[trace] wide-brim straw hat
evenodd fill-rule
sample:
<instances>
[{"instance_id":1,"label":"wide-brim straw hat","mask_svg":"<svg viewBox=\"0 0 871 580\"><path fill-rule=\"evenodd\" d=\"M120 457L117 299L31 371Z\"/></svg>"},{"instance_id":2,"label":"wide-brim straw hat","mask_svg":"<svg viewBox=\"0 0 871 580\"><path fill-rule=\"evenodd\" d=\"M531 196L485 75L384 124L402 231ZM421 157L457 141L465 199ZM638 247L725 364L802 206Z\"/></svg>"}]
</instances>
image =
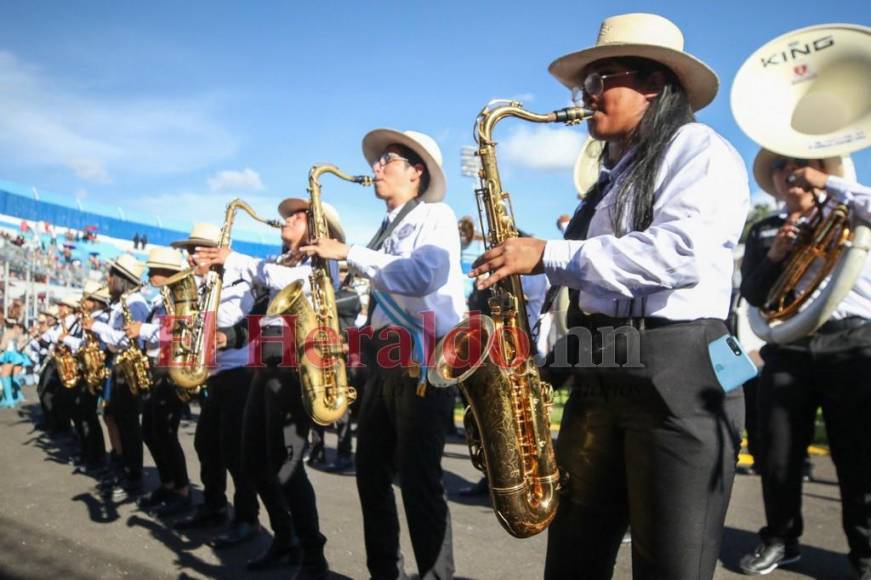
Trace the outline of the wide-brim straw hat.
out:
<instances>
[{"instance_id":1,"label":"wide-brim straw hat","mask_svg":"<svg viewBox=\"0 0 871 580\"><path fill-rule=\"evenodd\" d=\"M67 306L74 309L78 309L80 307L80 303L82 296L78 295L67 295L60 300L59 303Z\"/></svg>"},{"instance_id":2,"label":"wide-brim straw hat","mask_svg":"<svg viewBox=\"0 0 871 580\"><path fill-rule=\"evenodd\" d=\"M788 159L790 158L761 147L754 160L753 167L754 178L762 190L776 198L778 197L773 180L772 163L777 159L783 158ZM849 155L821 159L824 169L827 174L845 178L852 181L856 180L855 166Z\"/></svg>"},{"instance_id":3,"label":"wide-brim straw hat","mask_svg":"<svg viewBox=\"0 0 871 580\"><path fill-rule=\"evenodd\" d=\"M149 253L145 266L149 269L160 269L178 272L186 268L186 263L181 253L177 250L167 247L154 247Z\"/></svg>"},{"instance_id":4,"label":"wide-brim straw hat","mask_svg":"<svg viewBox=\"0 0 871 580\"><path fill-rule=\"evenodd\" d=\"M106 305L111 304L111 296L107 286L101 286L94 292L86 295L85 297L94 300L101 302Z\"/></svg>"},{"instance_id":5,"label":"wide-brim straw hat","mask_svg":"<svg viewBox=\"0 0 871 580\"><path fill-rule=\"evenodd\" d=\"M117 271L133 282L139 284L145 269L145 264L138 260L130 254L123 254L111 263L110 268Z\"/></svg>"},{"instance_id":6,"label":"wide-brim straw hat","mask_svg":"<svg viewBox=\"0 0 871 580\"><path fill-rule=\"evenodd\" d=\"M600 171L600 160L605 142L595 139L590 135L583 145L574 165L573 172L573 181L579 197L583 198L594 184L598 182Z\"/></svg>"},{"instance_id":7,"label":"wide-brim straw hat","mask_svg":"<svg viewBox=\"0 0 871 580\"><path fill-rule=\"evenodd\" d=\"M221 235L221 229L214 225L207 223L196 223L193 227L187 239L172 242L170 245L175 248L210 247L217 247L220 241Z\"/></svg>"},{"instance_id":8,"label":"wide-brim straw hat","mask_svg":"<svg viewBox=\"0 0 871 580\"><path fill-rule=\"evenodd\" d=\"M331 238L335 239L343 243L346 241L345 233L341 224L340 216L335 208L330 204L322 201L321 204ZM282 218L286 218L296 212L309 209L310 205L309 201L298 198L287 198L278 205L278 211Z\"/></svg>"},{"instance_id":9,"label":"wide-brim straw hat","mask_svg":"<svg viewBox=\"0 0 871 580\"><path fill-rule=\"evenodd\" d=\"M572 90L580 86L582 73L589 64L603 59L625 57L643 58L660 63L674 72L687 94L693 110L700 110L715 98L719 85L719 80L715 72L701 60L684 51L684 38L682 32L673 22L659 15L644 13L632 13L609 17L602 22L595 46L562 56L551 63L548 70L563 84Z\"/></svg>"},{"instance_id":10,"label":"wide-brim straw hat","mask_svg":"<svg viewBox=\"0 0 871 580\"><path fill-rule=\"evenodd\" d=\"M47 315L55 319L59 319L59 312L58 308L56 304L49 304L39 311L39 314Z\"/></svg>"},{"instance_id":11,"label":"wide-brim straw hat","mask_svg":"<svg viewBox=\"0 0 871 580\"><path fill-rule=\"evenodd\" d=\"M416 131L402 131L386 128L381 128L370 131L364 138L362 144L363 154L370 166L375 163L387 147L394 144L408 147L418 155L423 161L429 174L429 183L427 188L418 194L418 198L422 201L431 203L440 201L444 198L446 191L446 179L442 167L443 157L440 149L436 141L427 135Z\"/></svg>"}]
</instances>

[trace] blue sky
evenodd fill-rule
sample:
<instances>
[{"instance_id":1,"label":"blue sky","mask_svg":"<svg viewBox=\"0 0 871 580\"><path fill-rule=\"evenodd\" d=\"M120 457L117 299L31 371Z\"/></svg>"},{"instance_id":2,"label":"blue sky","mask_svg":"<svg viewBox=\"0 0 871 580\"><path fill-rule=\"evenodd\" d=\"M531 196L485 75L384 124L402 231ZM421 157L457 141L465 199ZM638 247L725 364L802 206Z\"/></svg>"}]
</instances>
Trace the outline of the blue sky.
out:
<instances>
[{"instance_id":1,"label":"blue sky","mask_svg":"<svg viewBox=\"0 0 871 580\"><path fill-rule=\"evenodd\" d=\"M352 173L368 172L359 147L364 133L375 127L420 130L438 139L445 158L449 201L458 215L474 213L471 179L460 177L460 147L472 144L472 126L478 110L492 97L522 98L531 110L543 111L567 105L569 94L546 70L553 58L593 44L601 20L609 15L637 11L654 11L676 22L684 31L688 50L712 66L722 79L719 96L699 117L731 141L749 164L758 148L738 129L729 109L729 90L738 67L758 46L791 29L827 22L871 23L869 0L829 1L822 12L819 1L697 2L678 1L552 2L258 2L7 2L0 7L0 178L79 199L85 207L122 206L128 216L157 214L168 224L174 219L220 222L226 201L238 194L263 213L272 213L283 196L304 196L308 168L315 162L331 162ZM497 127L504 186L512 195L519 226L540 236L553 238L555 217L575 207L570 165L585 134L582 126L566 129L507 120ZM365 243L380 222L384 209L370 191L324 176L323 196L340 210L351 240ZM855 155L860 179L871 182L871 151ZM242 216L236 221L241 238L259 230Z\"/></svg>"}]
</instances>

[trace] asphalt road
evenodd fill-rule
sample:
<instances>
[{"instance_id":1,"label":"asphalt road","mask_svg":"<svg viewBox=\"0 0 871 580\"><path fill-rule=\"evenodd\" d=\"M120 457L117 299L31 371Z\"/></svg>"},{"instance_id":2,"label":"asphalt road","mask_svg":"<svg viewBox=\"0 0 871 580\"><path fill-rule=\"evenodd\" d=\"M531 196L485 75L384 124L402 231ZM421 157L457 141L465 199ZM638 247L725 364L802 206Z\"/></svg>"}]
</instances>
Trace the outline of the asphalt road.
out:
<instances>
[{"instance_id":1,"label":"asphalt road","mask_svg":"<svg viewBox=\"0 0 871 580\"><path fill-rule=\"evenodd\" d=\"M49 439L33 427L37 405L29 404L18 410L0 410L0 578L244 578L244 563L268 545L270 537L266 534L250 544L218 552L206 544L212 532L181 534L128 503L116 504L97 495L93 479L73 472L69 459L73 444ZM443 463L450 500L457 576L477 579L542 578L546 534L524 540L511 539L499 526L484 498L471 501L457 496L455 491L478 480L478 474L470 464L464 441L450 440ZM833 465L827 457L814 457L816 482L804 485L805 532L802 561L787 570L776 570L769 578L847 578L846 543L840 527L840 507ZM353 474L332 474L309 469L316 491L323 533L327 536L326 554L335 578L367 578L360 509ZM721 556L715 579L739 578L738 558L757 544L756 532L763 522L759 479L752 476L738 476L727 520ZM194 422L184 422L181 435L192 478L198 482L198 464L193 448ZM631 549L625 544L620 551L615 578L631 578ZM408 574L415 572L413 555L407 536L403 532L402 544ZM287 568L248 577L261 578L292 578L294 570ZM147 483L156 486L156 472L146 451ZM31 403L36 397L29 387L26 392ZM329 435L330 457L336 440ZM266 523L265 511L261 510L261 522Z\"/></svg>"}]
</instances>

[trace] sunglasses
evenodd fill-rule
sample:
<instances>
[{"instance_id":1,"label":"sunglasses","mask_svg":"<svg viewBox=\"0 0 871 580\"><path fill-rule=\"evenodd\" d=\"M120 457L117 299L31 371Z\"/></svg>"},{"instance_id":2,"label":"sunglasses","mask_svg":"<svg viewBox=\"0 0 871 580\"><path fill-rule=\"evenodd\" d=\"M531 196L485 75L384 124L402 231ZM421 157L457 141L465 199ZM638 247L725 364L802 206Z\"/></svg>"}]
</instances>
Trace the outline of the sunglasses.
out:
<instances>
[{"instance_id":1,"label":"sunglasses","mask_svg":"<svg viewBox=\"0 0 871 580\"><path fill-rule=\"evenodd\" d=\"M605 80L620 77L633 75L638 73L638 71L624 71L614 73L602 74L595 72L588 74L583 80L580 87L576 87L572 89L573 98L574 102L578 103L582 101L584 96L593 97L598 97L604 92L605 86Z\"/></svg>"},{"instance_id":2,"label":"sunglasses","mask_svg":"<svg viewBox=\"0 0 871 580\"><path fill-rule=\"evenodd\" d=\"M393 152L385 152L372 164L373 168L378 165L382 168L391 163L396 161L400 161L411 162L406 158Z\"/></svg>"},{"instance_id":3,"label":"sunglasses","mask_svg":"<svg viewBox=\"0 0 871 580\"><path fill-rule=\"evenodd\" d=\"M779 157L771 162L771 170L774 172L784 170L787 165L790 164L794 165L796 169L810 166L810 161L805 159L787 158Z\"/></svg>"}]
</instances>

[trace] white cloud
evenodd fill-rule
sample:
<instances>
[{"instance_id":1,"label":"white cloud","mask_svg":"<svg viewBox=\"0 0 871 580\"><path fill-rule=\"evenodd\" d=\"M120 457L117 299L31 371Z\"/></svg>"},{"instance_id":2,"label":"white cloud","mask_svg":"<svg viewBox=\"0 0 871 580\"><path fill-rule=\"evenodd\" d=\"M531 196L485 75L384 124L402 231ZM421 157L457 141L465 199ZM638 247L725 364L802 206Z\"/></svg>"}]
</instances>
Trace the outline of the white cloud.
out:
<instances>
[{"instance_id":1,"label":"white cloud","mask_svg":"<svg viewBox=\"0 0 871 580\"><path fill-rule=\"evenodd\" d=\"M260 175L255 171L250 168L246 168L240 171L230 170L224 170L218 172L207 180L209 189L213 192L257 191L263 190L264 188Z\"/></svg>"},{"instance_id":2,"label":"white cloud","mask_svg":"<svg viewBox=\"0 0 871 580\"><path fill-rule=\"evenodd\" d=\"M102 94L88 94L79 89L60 85L50 72L21 61L8 51L0 51L0 154L6 161L36 168L66 168L85 181L98 184L111 183L115 173L162 176L198 170L230 157L237 149L237 141L212 117L220 102L214 96L201 94L178 98L138 96L132 97Z\"/></svg>"},{"instance_id":3,"label":"white cloud","mask_svg":"<svg viewBox=\"0 0 871 580\"><path fill-rule=\"evenodd\" d=\"M572 168L587 135L576 129L565 127L555 127L544 125L531 127L520 126L499 145L506 159L521 166L540 171L559 171Z\"/></svg>"}]
</instances>

